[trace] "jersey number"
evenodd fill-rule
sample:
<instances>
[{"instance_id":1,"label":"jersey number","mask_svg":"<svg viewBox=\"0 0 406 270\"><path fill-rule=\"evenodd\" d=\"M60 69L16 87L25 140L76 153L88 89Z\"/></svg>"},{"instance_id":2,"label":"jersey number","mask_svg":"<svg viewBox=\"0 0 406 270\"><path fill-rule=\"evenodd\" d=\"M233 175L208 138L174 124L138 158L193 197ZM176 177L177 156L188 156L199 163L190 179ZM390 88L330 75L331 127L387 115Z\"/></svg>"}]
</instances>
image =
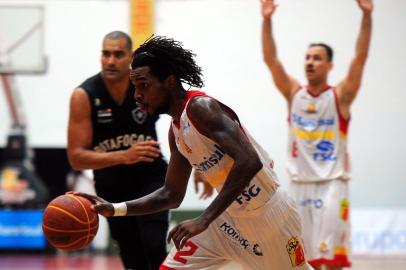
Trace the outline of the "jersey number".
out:
<instances>
[{"instance_id":1,"label":"jersey number","mask_svg":"<svg viewBox=\"0 0 406 270\"><path fill-rule=\"evenodd\" d=\"M185 250L181 250L176 253L174 257L174 260L186 265L187 261L183 256L189 256L193 255L196 251L198 247L193 242L189 241L185 243L185 247L189 247L189 249Z\"/></svg>"}]
</instances>

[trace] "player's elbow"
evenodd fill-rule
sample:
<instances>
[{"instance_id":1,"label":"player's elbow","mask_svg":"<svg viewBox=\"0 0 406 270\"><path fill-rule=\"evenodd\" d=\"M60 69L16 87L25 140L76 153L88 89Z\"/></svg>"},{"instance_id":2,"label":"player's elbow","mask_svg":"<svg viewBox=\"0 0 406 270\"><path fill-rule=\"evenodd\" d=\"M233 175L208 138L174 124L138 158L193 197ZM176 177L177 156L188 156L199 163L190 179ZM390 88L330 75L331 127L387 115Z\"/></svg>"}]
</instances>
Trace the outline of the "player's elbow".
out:
<instances>
[{"instance_id":1,"label":"player's elbow","mask_svg":"<svg viewBox=\"0 0 406 270\"><path fill-rule=\"evenodd\" d=\"M253 175L255 175L262 169L263 165L261 161L257 155L257 158L251 162L253 163L251 164L250 165L250 169Z\"/></svg>"},{"instance_id":2,"label":"player's elbow","mask_svg":"<svg viewBox=\"0 0 406 270\"><path fill-rule=\"evenodd\" d=\"M262 169L263 165L258 155L256 153L252 155L251 156L250 158L243 161L248 175L250 175L253 177Z\"/></svg>"},{"instance_id":3,"label":"player's elbow","mask_svg":"<svg viewBox=\"0 0 406 270\"><path fill-rule=\"evenodd\" d=\"M80 165L80 163L73 161L70 160L69 162L71 166L72 169L76 171L87 169L85 167Z\"/></svg>"},{"instance_id":4,"label":"player's elbow","mask_svg":"<svg viewBox=\"0 0 406 270\"><path fill-rule=\"evenodd\" d=\"M263 60L270 70L272 71L272 70L277 64L277 60L276 58L265 55L263 56Z\"/></svg>"},{"instance_id":5,"label":"player's elbow","mask_svg":"<svg viewBox=\"0 0 406 270\"><path fill-rule=\"evenodd\" d=\"M170 206L169 209L175 209L179 208L182 202L182 201L173 200L169 205Z\"/></svg>"},{"instance_id":6,"label":"player's elbow","mask_svg":"<svg viewBox=\"0 0 406 270\"><path fill-rule=\"evenodd\" d=\"M175 209L179 208L182 202L182 200L180 200L180 201L173 198L172 198L168 200L167 200L165 204L167 206L164 208L169 209Z\"/></svg>"},{"instance_id":7,"label":"player's elbow","mask_svg":"<svg viewBox=\"0 0 406 270\"><path fill-rule=\"evenodd\" d=\"M164 189L165 192L161 193L161 199L166 202L165 203L167 209L175 209L179 208L183 200L184 196L182 196L179 194L174 192L170 192L170 191Z\"/></svg>"},{"instance_id":8,"label":"player's elbow","mask_svg":"<svg viewBox=\"0 0 406 270\"><path fill-rule=\"evenodd\" d=\"M171 209L175 209L179 208L182 202L183 202L184 196L181 196L180 194L176 194L172 196L171 195L170 206L171 204Z\"/></svg>"},{"instance_id":9,"label":"player's elbow","mask_svg":"<svg viewBox=\"0 0 406 270\"><path fill-rule=\"evenodd\" d=\"M75 151L69 151L68 149L68 159L69 163L73 170L82 170L86 169L82 164L82 162L80 160L80 154Z\"/></svg>"}]
</instances>

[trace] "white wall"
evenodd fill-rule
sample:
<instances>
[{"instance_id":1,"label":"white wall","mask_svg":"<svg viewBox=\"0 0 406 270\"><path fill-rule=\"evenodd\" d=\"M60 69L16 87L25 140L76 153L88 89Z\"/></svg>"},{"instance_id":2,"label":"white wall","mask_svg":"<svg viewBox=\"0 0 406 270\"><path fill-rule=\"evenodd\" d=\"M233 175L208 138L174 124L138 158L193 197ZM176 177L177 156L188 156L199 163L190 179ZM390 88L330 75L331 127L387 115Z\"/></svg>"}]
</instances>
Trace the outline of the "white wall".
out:
<instances>
[{"instance_id":1,"label":"white wall","mask_svg":"<svg viewBox=\"0 0 406 270\"><path fill-rule=\"evenodd\" d=\"M23 3L30 5L42 3L45 7L45 49L49 64L47 73L43 75L19 75L16 79L25 113L25 117L28 125L28 138L32 146L41 147L66 146L66 129L68 113L68 104L71 91L90 75L94 74L100 69L99 60L102 38L107 33L115 29L128 30L127 1L58 1L47 0L39 1L0 0L0 5L5 4L17 5ZM0 142L4 144L9 125L8 112L5 106L3 93L0 93Z\"/></svg>"},{"instance_id":2,"label":"white wall","mask_svg":"<svg viewBox=\"0 0 406 270\"><path fill-rule=\"evenodd\" d=\"M156 0L156 33L180 40L197 54L197 61L203 67L206 84L204 90L234 108L245 125L276 161L276 169L283 186L287 185L285 169L286 153L287 114L285 101L274 87L269 73L262 60L260 38L261 22L259 0ZM406 207L406 199L403 194L406 189L406 142L406 93L402 87L405 71L406 49L406 0L375 0L374 25L370 56L366 67L361 91L352 109L352 118L349 137L349 147L353 165L352 198L354 207ZM43 3L46 8L46 51L50 62L48 74L17 77L28 124L29 139L32 146L64 146L66 142L66 125L69 97L72 89L86 78L99 70L99 55L102 36L114 29L128 30L128 2L123 0L109 1L83 1L48 0L38 1L0 0L0 5L6 3ZM354 51L356 37L359 27L361 13L354 0L281 0L274 19L274 28L280 57L288 72L304 83L303 63L305 50L309 43L321 41L331 44L335 50L335 67L331 75L331 84L336 84L345 74ZM9 126L8 115L2 94L0 94L0 143L3 144ZM169 153L166 140L169 118L164 116L159 124L158 130L162 141L164 152ZM205 204L194 198L193 192L189 189L183 208L199 207Z\"/></svg>"}]
</instances>

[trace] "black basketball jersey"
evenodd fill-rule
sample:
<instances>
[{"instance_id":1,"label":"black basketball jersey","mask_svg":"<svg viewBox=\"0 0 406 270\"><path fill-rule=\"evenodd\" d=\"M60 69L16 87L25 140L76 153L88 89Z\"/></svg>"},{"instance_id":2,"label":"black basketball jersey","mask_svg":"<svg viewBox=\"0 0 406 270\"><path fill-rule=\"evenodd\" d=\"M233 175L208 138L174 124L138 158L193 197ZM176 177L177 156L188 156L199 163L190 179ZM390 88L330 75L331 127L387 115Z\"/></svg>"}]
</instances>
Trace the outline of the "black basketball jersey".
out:
<instances>
[{"instance_id":1,"label":"black basketball jersey","mask_svg":"<svg viewBox=\"0 0 406 270\"><path fill-rule=\"evenodd\" d=\"M134 97L134 88L130 82L126 97L122 104L117 104L108 91L100 73L84 81L79 87L85 90L89 97L91 108L91 116L93 131L92 147L94 151L101 152L107 152L127 149L134 143L151 139L157 140L157 136L155 126L158 117L152 117L140 109L136 104ZM114 186L135 186L140 189L143 186L148 186L150 181L144 181L152 176L161 176L165 174L166 168L166 163L161 157L151 163L145 162L140 162L135 164L129 165L124 164L96 170L94 170L94 174L96 185L105 187ZM160 185L164 182L164 177L154 177L159 179Z\"/></svg>"}]
</instances>

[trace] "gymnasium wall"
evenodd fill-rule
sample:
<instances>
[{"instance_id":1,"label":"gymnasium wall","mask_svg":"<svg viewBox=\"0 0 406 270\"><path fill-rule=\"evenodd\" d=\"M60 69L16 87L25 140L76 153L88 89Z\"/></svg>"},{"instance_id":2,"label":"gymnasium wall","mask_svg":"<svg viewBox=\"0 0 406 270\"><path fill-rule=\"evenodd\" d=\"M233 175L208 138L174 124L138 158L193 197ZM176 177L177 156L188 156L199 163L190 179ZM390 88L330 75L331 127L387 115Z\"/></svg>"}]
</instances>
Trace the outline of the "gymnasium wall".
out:
<instances>
[{"instance_id":1,"label":"gymnasium wall","mask_svg":"<svg viewBox=\"0 0 406 270\"><path fill-rule=\"evenodd\" d=\"M206 84L204 90L234 108L245 125L275 160L277 172L283 187L287 186L285 167L286 159L287 109L285 101L275 88L268 71L262 60L260 37L261 18L259 0L156 0L156 34L169 36L184 42L185 47L193 50L197 55L197 61L203 67ZM404 192L406 188L406 141L406 92L403 88L403 78L405 73L406 47L406 0L375 0L374 25L370 54L365 70L362 88L352 108L352 116L349 134L349 147L353 168L353 179L351 185L353 206L357 208L406 208ZM0 5L42 4L45 8L45 49L49 64L47 73L42 75L17 75L16 80L28 125L28 138L31 146L39 148L56 148L65 147L69 97L73 89L85 79L99 71L99 58L102 38L109 31L120 29L129 32L129 14L127 1L80 0L0 0ZM354 0L281 0L273 20L279 55L287 71L304 83L304 54L309 43L322 41L332 45L335 51L335 66L330 77L332 85L338 83L345 75L354 52L356 36L359 28L361 13ZM0 147L4 146L10 123L4 94L0 92ZM197 200L190 185L182 209L200 209L208 203ZM168 146L166 140L169 118L162 116L158 128L164 153L168 156Z\"/></svg>"}]
</instances>

